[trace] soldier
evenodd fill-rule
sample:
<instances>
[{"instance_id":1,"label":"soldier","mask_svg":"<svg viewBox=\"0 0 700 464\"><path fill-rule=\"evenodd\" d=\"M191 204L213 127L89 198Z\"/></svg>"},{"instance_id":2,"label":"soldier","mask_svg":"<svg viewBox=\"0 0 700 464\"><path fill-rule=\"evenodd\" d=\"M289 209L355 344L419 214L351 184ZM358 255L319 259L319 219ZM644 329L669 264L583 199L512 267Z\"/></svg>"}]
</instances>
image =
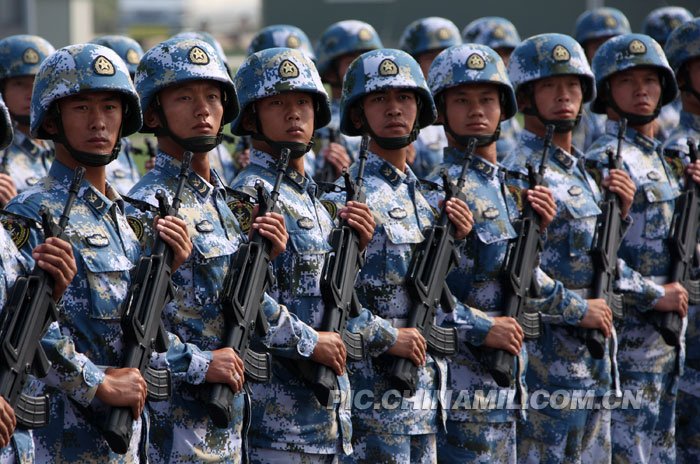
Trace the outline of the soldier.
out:
<instances>
[{"instance_id":1,"label":"soldier","mask_svg":"<svg viewBox=\"0 0 700 464\"><path fill-rule=\"evenodd\" d=\"M671 7L663 7L652 10L645 18L642 27L642 33L652 37L664 48L666 40L672 31L679 26L693 19L693 14L685 8L669 6ZM678 126L682 104L679 97L672 102L662 108L657 121L658 125L655 137L663 142L672 130Z\"/></svg>"},{"instance_id":2,"label":"soldier","mask_svg":"<svg viewBox=\"0 0 700 464\"><path fill-rule=\"evenodd\" d=\"M557 206L558 214L549 226L540 263L542 270L565 285L566 291L575 293L585 301L568 312L543 315L543 335L526 343L529 362L526 378L530 391L549 391L568 390L572 395L580 391L594 391L597 402L612 389L611 360L607 345L602 359L594 359L585 344L585 332L577 328L598 329L608 338L612 330L612 313L605 300L590 298L595 268L590 254L602 197L597 185L584 168L583 153L572 145L572 131L579 119L585 102L589 102L595 97L595 80L582 48L573 38L559 34L542 34L527 39L512 53L508 72L515 88L521 112L526 115L517 150L506 157L503 163L508 170L515 173L509 183L519 188L527 187L527 165L539 170L544 145L545 125L553 123L555 130L549 157L545 161L545 181L552 190ZM527 420L518 424L518 462L605 462L610 460L610 409L557 409L548 405L542 409L529 409ZM627 216L635 189L630 177L622 171L613 170L603 184L622 198L621 214L623 221Z\"/></svg>"},{"instance_id":3,"label":"soldier","mask_svg":"<svg viewBox=\"0 0 700 464\"><path fill-rule=\"evenodd\" d=\"M665 51L670 64L674 71L681 93L680 99L683 105L680 115L680 125L669 134L663 146L664 155L671 165L680 167L687 164L688 140L700 141L700 19L696 18L683 24L673 31L666 42ZM678 456L678 462L685 463L697 462L700 458L700 412L698 408L700 393L700 344L699 332L700 328L698 306L693 304L688 311L688 320L686 336L686 360L683 374L680 380L676 409L676 440Z\"/></svg>"},{"instance_id":4,"label":"soldier","mask_svg":"<svg viewBox=\"0 0 700 464\"><path fill-rule=\"evenodd\" d=\"M633 223L623 240L618 255L633 270L628 277L631 284L619 287L624 296L624 318L616 324L619 337L618 360L621 390L629 392L643 392L641 410L627 409L613 409L612 417L613 462L675 462L674 410L677 378L682 361L679 347L667 345L651 318L654 312L677 312L682 318L687 315L688 293L678 282L669 282L670 253L667 240L678 190L678 181L659 152L659 142L653 138L654 124L662 105L674 100L677 93L675 77L660 46L650 37L639 34L627 34L608 40L596 53L592 65L596 79L597 95L591 106L593 111L607 114L606 134L596 141L586 155L589 162L600 167L606 164L605 149L617 146L616 135L620 118L627 118L628 124L621 153L624 166L637 188L630 212ZM699 182L698 167L692 165L693 178Z\"/></svg>"},{"instance_id":5,"label":"soldier","mask_svg":"<svg viewBox=\"0 0 700 464\"><path fill-rule=\"evenodd\" d=\"M317 187L312 179L304 175L304 153L309 150L314 131L330 121L330 110L328 97L312 62L299 49L271 48L248 56L234 78L242 111L232 124L233 133L240 136L252 135L251 164L236 178L232 188L239 190L249 189L260 179L269 193L276 177L276 161L284 147L291 150L290 161L279 191L279 202L289 236L289 247L271 263L276 279L270 293L279 303L283 304L305 324L303 332L297 332L290 349L273 351L272 377L269 383L252 385L251 459L252 463L333 463L336 454L347 454L352 451L348 377L345 371L346 348L337 332L319 331L325 310L320 291L320 281L325 255L331 250L328 240L333 224L333 218L316 197ZM337 375L341 401L322 406L292 369L295 360L310 360L330 367ZM370 211L365 204L350 204L339 211L359 233L361 249L369 242L374 225ZM370 349L391 334L391 328L372 320L371 315L365 309L361 315L365 343ZM246 203L240 203L239 217L245 219Z\"/></svg>"},{"instance_id":6,"label":"soldier","mask_svg":"<svg viewBox=\"0 0 700 464\"><path fill-rule=\"evenodd\" d=\"M209 155L209 161L211 165L220 175L227 185L231 182L237 173L237 170L234 162L234 158L224 144L219 143L212 151ZM223 64L229 76L233 76L224 50L221 44L214 36L207 32L183 32L173 36L172 38L185 39L194 39L203 41L209 44L215 50Z\"/></svg>"},{"instance_id":7,"label":"soldier","mask_svg":"<svg viewBox=\"0 0 700 464\"><path fill-rule=\"evenodd\" d=\"M280 47L298 49L308 57L313 62L317 61L310 41L304 32L300 29L294 26L288 25L273 25L264 28L255 35L247 51L247 55L270 48ZM315 175L316 155L312 148L305 155L305 160L304 164L307 176L312 177ZM248 153L242 153L242 156L247 156L248 162L250 150L248 148ZM243 138L242 136L239 140L239 145Z\"/></svg>"},{"instance_id":8,"label":"soldier","mask_svg":"<svg viewBox=\"0 0 700 464\"><path fill-rule=\"evenodd\" d=\"M18 193L34 185L47 174L51 153L50 147L46 142L35 139L29 134L30 103L34 79L43 60L54 51L53 46L41 37L29 35L16 35L0 40L0 88L15 126L13 143L3 153L0 162L0 203L5 204Z\"/></svg>"},{"instance_id":9,"label":"soldier","mask_svg":"<svg viewBox=\"0 0 700 464\"><path fill-rule=\"evenodd\" d=\"M142 125L138 98L124 63L111 49L94 44L83 44L62 48L43 62L37 75L32 98L30 134L34 137L53 140L56 147L56 157L45 180L17 196L7 207L9 211L38 221L40 207L46 207L55 218L60 215L66 201L74 167L83 166L86 170L65 232L75 258L78 273L64 293L57 324L52 325L41 343L54 367L43 381L51 398L49 425L34 432L37 462L73 462L77 460L100 462L137 462L144 456L146 433L142 413L146 397L146 383L137 369L108 367L120 365L122 358L121 306L130 284L129 273L140 254L138 243L123 213L123 202L117 193L105 179L105 166L119 154L119 137L131 135ZM111 452L99 431L107 407L130 407L134 418L133 433L126 456ZM168 217L158 222L165 231L160 235L175 250L174 268L185 259L188 250L180 244L188 241L183 221ZM43 240L35 230L28 232L19 224L18 236L24 239L18 246L27 257L31 247Z\"/></svg>"},{"instance_id":10,"label":"soldier","mask_svg":"<svg viewBox=\"0 0 700 464\"><path fill-rule=\"evenodd\" d=\"M456 311L440 315L444 326L457 328L459 343L458 353L448 361L450 370L448 384L452 397L446 425L446 432L439 435L438 462L515 462L517 410L485 400L491 397L525 399L521 380L516 380L514 388L499 388L478 355L482 347L500 349L519 356L515 373L524 373L527 352L521 351L524 332L514 318L504 317L500 303L503 299L502 275L508 244L517 234L512 224L519 216L514 199L504 187L504 169L497 163L496 136L501 120L513 117L517 110L515 97L502 60L494 50L478 43L449 48L438 56L430 69L429 84L450 144L445 150L445 160L428 178L439 187L427 197L435 208L443 198L441 171L446 170L453 179L459 176L464 160L466 147L470 138L475 138L477 143L475 154L470 163L463 192L474 219L474 231L460 246L460 259L446 280L454 295L462 304ZM543 296L536 302L532 300L534 311L546 309L557 302L566 307L573 305L576 301L563 300L561 287L538 270L535 275ZM541 216L545 228L556 211L551 192L543 186L527 192L527 199Z\"/></svg>"},{"instance_id":11,"label":"soldier","mask_svg":"<svg viewBox=\"0 0 700 464\"><path fill-rule=\"evenodd\" d=\"M360 142L359 137L350 137L339 133L340 121L340 100L342 91L343 79L351 62L362 53L383 47L380 37L371 25L362 21L350 20L344 20L333 24L324 31L316 45L317 67L323 82L329 85L331 90L331 121L327 126L318 132L317 136L324 147L319 153L316 165L317 179L324 181L333 181L340 175L342 168L350 165L353 159L357 157ZM332 165L332 169L327 166L328 162Z\"/></svg>"},{"instance_id":12,"label":"soldier","mask_svg":"<svg viewBox=\"0 0 700 464\"><path fill-rule=\"evenodd\" d=\"M578 17L575 26L574 38L583 48L590 64L599 46L610 38L623 34L632 33L627 17L619 10L608 6L586 11ZM584 105L580 124L573 131L573 145L584 151L588 149L593 142L605 132L605 118L592 112L588 103Z\"/></svg>"},{"instance_id":13,"label":"soldier","mask_svg":"<svg viewBox=\"0 0 700 464\"><path fill-rule=\"evenodd\" d=\"M149 457L151 462L178 463L217 458L223 462L245 462L244 432L250 399L240 393L235 395L230 426L221 429L214 426L204 406L202 383L226 383L236 392L240 392L244 381L242 360L231 348L222 348L226 335L221 296L225 276L229 272L233 255L246 238L226 202L224 184L220 176L209 164L207 155L221 140L222 128L238 114L238 105L232 81L215 50L206 43L195 39L171 39L150 49L142 59L135 79L144 114L144 132L157 132L159 150L154 167L129 193L131 198L157 206L156 193L160 188L172 199L177 187L177 178L183 153L187 150L195 153L179 212L186 221L194 249L181 270L173 273L172 278L178 289L176 297L164 310L165 328L178 336L178 344L193 345L192 355L185 359L178 353L165 355L172 372L173 394L169 402L150 403L151 424ZM296 321L267 296L263 308L270 325L267 341L278 337L292 339L302 333ZM273 243L273 256L284 249L287 237L283 218L277 213L255 219L254 227ZM139 238L147 250L152 246L155 229L150 226L154 212L148 208L144 211L129 207L129 221L144 233Z\"/></svg>"},{"instance_id":14,"label":"soldier","mask_svg":"<svg viewBox=\"0 0 700 464\"><path fill-rule=\"evenodd\" d=\"M512 51L520 44L521 39L514 25L509 20L499 17L482 17L471 22L462 30L462 36L465 43L473 43L485 45L496 51L507 67ZM520 124L516 118L508 118L501 121L499 137L496 143L496 150L500 161L516 147L517 139L521 130Z\"/></svg>"},{"instance_id":15,"label":"soldier","mask_svg":"<svg viewBox=\"0 0 700 464\"><path fill-rule=\"evenodd\" d=\"M376 403L370 408L363 408L357 400L353 404L353 453L348 462L433 462L436 458L436 434L444 425L444 406L432 407L431 402L441 400L444 394L447 366L444 358L427 353L425 339L415 328L405 327L412 303L405 281L414 246L424 240L422 230L434 221L434 214L420 191L417 177L407 163L409 148L421 129L435 121L435 107L419 65L411 56L400 50L380 49L362 54L348 68L343 87L340 128L343 133L352 136L368 134L370 139L364 176L365 193L377 225L369 245L356 287L359 301L393 326L395 335L384 338L384 344L371 355L350 365L351 383L356 392L369 393ZM418 367L416 392L404 399L404 406L393 408L379 399L391 393L401 396L391 385L388 368L395 357L406 358ZM455 199L447 204L448 216L457 228L457 240L463 239L471 228L471 216L464 203ZM326 198L341 204L345 196L330 193ZM351 168L351 176L357 176L357 164Z\"/></svg>"},{"instance_id":16,"label":"soldier","mask_svg":"<svg viewBox=\"0 0 700 464\"><path fill-rule=\"evenodd\" d=\"M107 175L107 179L121 195L125 195L140 178L136 164L133 159L133 148L131 143L128 138L124 137L121 139L122 148L117 159L107 165L106 169ZM117 35L98 36L90 42L95 43L109 48L116 52L125 63L130 75L133 81L137 66L143 54L143 50L139 43L130 37Z\"/></svg>"},{"instance_id":17,"label":"soldier","mask_svg":"<svg viewBox=\"0 0 700 464\"><path fill-rule=\"evenodd\" d=\"M436 56L444 49L461 43L460 33L455 24L446 19L437 17L429 17L417 20L408 25L401 36L399 43L399 48L411 55L419 64L425 78L426 77L431 64ZM415 175L419 178L425 178L442 160L442 152L447 143L443 128L438 125L430 125L421 130L408 155L408 163Z\"/></svg>"}]
</instances>

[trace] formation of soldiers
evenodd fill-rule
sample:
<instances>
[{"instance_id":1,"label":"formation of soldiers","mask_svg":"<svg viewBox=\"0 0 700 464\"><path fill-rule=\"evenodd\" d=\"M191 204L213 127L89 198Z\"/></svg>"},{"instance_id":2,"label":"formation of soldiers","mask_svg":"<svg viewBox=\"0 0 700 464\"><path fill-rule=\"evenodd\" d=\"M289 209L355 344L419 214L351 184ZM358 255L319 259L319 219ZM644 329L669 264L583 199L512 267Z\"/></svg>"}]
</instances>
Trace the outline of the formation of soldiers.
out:
<instances>
[{"instance_id":1,"label":"formation of soldiers","mask_svg":"<svg viewBox=\"0 0 700 464\"><path fill-rule=\"evenodd\" d=\"M106 462L401 463L524 462L643 463L700 461L700 348L696 306L683 285L672 280L669 242L677 197L700 179L700 163L689 158L692 143L700 142L700 20L682 8L665 7L648 14L642 34L633 33L623 13L610 7L587 11L578 18L573 37L549 32L521 40L512 22L495 16L476 19L462 31L445 18L424 18L407 25L397 50L385 48L373 26L353 19L329 25L314 48L304 32L290 24L265 27L252 39L245 62L232 74L220 44L208 33L181 33L145 51L129 37L107 36L56 50L41 37L22 35L0 39L1 124L0 199L2 205L0 304L4 305L16 279L38 267L51 275L58 314L40 342L52 366L46 377L30 379L24 392L49 397L48 424L31 430L18 425L12 405L0 396L1 462ZM164 402L148 399L149 382L139 369L124 366L123 317L137 262L162 241L172 250L172 297L162 310L168 350L152 354L150 367L167 370L171 392ZM272 281L259 305L268 330L250 343L271 355L270 380L255 383L245 374L245 355L225 346L230 317L224 312L223 289L239 249L255 235L269 242ZM406 286L410 264L425 232L444 213L453 226L456 258L434 323L455 333L458 348L451 357L439 354L410 319L415 297ZM361 335L363 356L350 360L341 333L322 330L327 310L321 287L332 231L341 220L357 234L362 265L355 283L357 309L347 321L347 332ZM538 216L541 246L526 307L539 322L539 337L532 337L518 319L504 315L505 265L528 207ZM617 197L622 228L613 286L622 313L613 317L613 302L595 296L593 248L604 197ZM63 238L48 236L39 224L43 210L61 215L76 167L85 169ZM125 453L113 452L102 434L112 408L128 408L134 418ZM223 383L234 392L228 426L215 425L206 406L206 386ZM327 404L321 403L298 366L324 365L335 373L337 388ZM141 178L133 157L138 150L128 137L139 131L157 138L157 151ZM398 358L408 359L418 370L414 391L393 391L392 364ZM176 216L161 213L158 197L175 197L184 152L193 152ZM514 381L505 386L495 381L489 361L498 350L513 354ZM279 209L259 214L257 189L272 194L282 153L290 155L277 193ZM683 318L679 344L666 341L654 321L667 313ZM566 407L532 399L590 392L591 404ZM351 179L362 176L366 201L347 201L345 170ZM599 331L605 339L603 356L594 356L584 340L589 331ZM637 407L605 407L608 399L633 393ZM466 162L460 195L445 198L446 180L459 178ZM229 126L238 143L233 156L221 145ZM544 183L533 186L530 175L544 163ZM620 154L621 166L610 166L609 149ZM360 158L361 138L370 140Z\"/></svg>"}]
</instances>

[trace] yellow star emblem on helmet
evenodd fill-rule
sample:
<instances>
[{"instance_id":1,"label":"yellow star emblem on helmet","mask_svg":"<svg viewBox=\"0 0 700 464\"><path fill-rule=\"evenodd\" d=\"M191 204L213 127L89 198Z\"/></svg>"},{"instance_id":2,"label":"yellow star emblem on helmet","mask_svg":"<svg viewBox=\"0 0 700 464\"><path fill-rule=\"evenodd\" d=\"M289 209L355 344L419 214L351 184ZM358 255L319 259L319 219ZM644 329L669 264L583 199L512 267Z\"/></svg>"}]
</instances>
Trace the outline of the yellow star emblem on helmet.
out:
<instances>
[{"instance_id":1,"label":"yellow star emblem on helmet","mask_svg":"<svg viewBox=\"0 0 700 464\"><path fill-rule=\"evenodd\" d=\"M289 60L285 58L280 65L278 71L280 78L295 78L299 76L299 70L296 64Z\"/></svg>"},{"instance_id":2,"label":"yellow star emblem on helmet","mask_svg":"<svg viewBox=\"0 0 700 464\"><path fill-rule=\"evenodd\" d=\"M210 62L209 57L203 49L198 46L194 46L190 51L188 57L190 62L194 64L201 65L206 65Z\"/></svg>"},{"instance_id":3,"label":"yellow star emblem on helmet","mask_svg":"<svg viewBox=\"0 0 700 464\"><path fill-rule=\"evenodd\" d=\"M101 75L110 76L115 74L115 70L113 64L104 56L100 55L95 59L93 67L96 74Z\"/></svg>"},{"instance_id":4,"label":"yellow star emblem on helmet","mask_svg":"<svg viewBox=\"0 0 700 464\"><path fill-rule=\"evenodd\" d=\"M396 64L392 60L388 58L381 61L379 65L378 71L380 76L394 76L398 74L398 68Z\"/></svg>"}]
</instances>

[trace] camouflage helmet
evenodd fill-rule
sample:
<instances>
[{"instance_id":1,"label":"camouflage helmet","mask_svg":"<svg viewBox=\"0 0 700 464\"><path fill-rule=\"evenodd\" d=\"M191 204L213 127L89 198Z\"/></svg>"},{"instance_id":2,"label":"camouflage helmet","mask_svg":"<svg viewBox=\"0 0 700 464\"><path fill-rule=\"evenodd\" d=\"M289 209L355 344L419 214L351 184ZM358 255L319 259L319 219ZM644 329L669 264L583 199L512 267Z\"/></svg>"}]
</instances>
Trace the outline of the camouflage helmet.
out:
<instances>
[{"instance_id":1,"label":"camouflage helmet","mask_svg":"<svg viewBox=\"0 0 700 464\"><path fill-rule=\"evenodd\" d=\"M375 29L369 24L361 21L353 20L345 20L333 24L323 32L316 47L317 66L319 74L322 76L331 70L334 60L343 55L354 52L364 52L382 48L383 45Z\"/></svg>"},{"instance_id":2,"label":"camouflage helmet","mask_svg":"<svg viewBox=\"0 0 700 464\"><path fill-rule=\"evenodd\" d=\"M54 47L47 41L41 37L32 35L13 35L0 40L0 81L11 77L32 76L36 75L39 71L41 63L51 54L55 51Z\"/></svg>"},{"instance_id":3,"label":"camouflage helmet","mask_svg":"<svg viewBox=\"0 0 700 464\"><path fill-rule=\"evenodd\" d=\"M480 83L497 85L501 91L501 99L504 110L503 118L508 119L515 115L517 111L517 104L514 91L502 59L493 49L484 45L470 43L451 47L445 50L436 57L430 68L428 79L428 85L436 102L444 90L464 84L476 84Z\"/></svg>"},{"instance_id":4,"label":"camouflage helmet","mask_svg":"<svg viewBox=\"0 0 700 464\"><path fill-rule=\"evenodd\" d=\"M132 77L135 75L138 64L144 52L140 44L135 40L129 37L120 35L104 35L106 36L95 37L91 42L107 47L115 51L120 56L127 66L129 72Z\"/></svg>"},{"instance_id":5,"label":"camouflage helmet","mask_svg":"<svg viewBox=\"0 0 700 464\"><path fill-rule=\"evenodd\" d=\"M608 40L597 51L592 61L592 68L596 79L597 95L591 106L592 110L597 113L605 113L608 81L613 74L637 67L650 67L655 68L659 71L662 88L662 92L660 104L664 105L674 100L678 92L675 76L660 45L651 37L641 34L625 34Z\"/></svg>"},{"instance_id":6,"label":"camouflage helmet","mask_svg":"<svg viewBox=\"0 0 700 464\"><path fill-rule=\"evenodd\" d=\"M692 20L693 16L691 12L682 7L671 6L654 9L645 18L642 27L642 33L651 37L660 44L664 45L670 33L676 28L682 24Z\"/></svg>"},{"instance_id":7,"label":"camouflage helmet","mask_svg":"<svg viewBox=\"0 0 700 464\"><path fill-rule=\"evenodd\" d=\"M582 45L589 40L607 37L611 37L631 33L630 25L626 16L619 9L608 7L602 7L586 11L578 17L575 26L574 38Z\"/></svg>"},{"instance_id":8,"label":"camouflage helmet","mask_svg":"<svg viewBox=\"0 0 700 464\"><path fill-rule=\"evenodd\" d=\"M207 43L214 49L219 56L230 77L232 75L228 62L226 54L220 42L210 33L202 31L187 31L176 34L170 38L173 39L196 39Z\"/></svg>"},{"instance_id":9,"label":"camouflage helmet","mask_svg":"<svg viewBox=\"0 0 700 464\"><path fill-rule=\"evenodd\" d=\"M8 109L0 95L0 150L5 148L10 145L13 139L13 126Z\"/></svg>"},{"instance_id":10,"label":"camouflage helmet","mask_svg":"<svg viewBox=\"0 0 700 464\"><path fill-rule=\"evenodd\" d=\"M139 99L126 66L122 59L112 49L96 44L78 44L61 48L49 56L42 64L36 76L31 101L31 122L30 127L31 135L36 138L49 139L54 138L42 126L54 103L63 98L79 94L83 92L102 91L118 92L124 96L124 115L121 135L127 136L138 131L142 123L142 116L139 104Z\"/></svg>"},{"instance_id":11,"label":"camouflage helmet","mask_svg":"<svg viewBox=\"0 0 700 464\"><path fill-rule=\"evenodd\" d=\"M544 78L561 75L574 75L579 76L582 82L583 102L591 101L595 96L595 79L581 45L571 37L563 34L549 33L531 37L522 42L512 53L508 67L508 73L516 93L526 84Z\"/></svg>"},{"instance_id":12,"label":"camouflage helmet","mask_svg":"<svg viewBox=\"0 0 700 464\"><path fill-rule=\"evenodd\" d=\"M462 43L459 31L455 24L451 21L447 19L439 17L430 17L417 20L408 25L401 36L398 47L414 57L422 53L433 50L442 50L454 45Z\"/></svg>"},{"instance_id":13,"label":"camouflage helmet","mask_svg":"<svg viewBox=\"0 0 700 464\"><path fill-rule=\"evenodd\" d=\"M231 123L231 130L236 136L251 135L251 132L245 129L242 124L244 113L255 102L264 98L291 91L308 93L314 95L315 107L314 129L326 126L330 120L330 105L328 96L324 88L315 66L308 56L298 49L276 47L263 50L248 56L238 70L235 77L235 83L239 93L239 100L241 108L240 115Z\"/></svg>"},{"instance_id":14,"label":"camouflage helmet","mask_svg":"<svg viewBox=\"0 0 700 464\"><path fill-rule=\"evenodd\" d=\"M341 100L340 128L341 132L348 136L361 135L361 130L355 127L351 120L351 108L365 96L373 92L391 88L411 89L416 92L420 103L416 122L417 128L422 128L432 124L437 117L437 111L431 94L419 65L410 55L403 51L392 49L380 49L364 53L353 61L350 65L344 78Z\"/></svg>"},{"instance_id":15,"label":"camouflage helmet","mask_svg":"<svg viewBox=\"0 0 700 464\"><path fill-rule=\"evenodd\" d=\"M670 65L677 75L681 70L682 66L690 59L700 57L700 17L686 22L674 30L669 36L664 48L666 56Z\"/></svg>"},{"instance_id":16,"label":"camouflage helmet","mask_svg":"<svg viewBox=\"0 0 700 464\"><path fill-rule=\"evenodd\" d=\"M248 56L259 51L271 48L283 47L286 48L299 49L311 59L315 61L315 55L310 41L306 34L296 26L288 25L271 25L260 30L253 38L247 50L246 55Z\"/></svg>"},{"instance_id":17,"label":"camouflage helmet","mask_svg":"<svg viewBox=\"0 0 700 464\"><path fill-rule=\"evenodd\" d=\"M520 43L521 39L513 23L506 19L501 17L490 16L477 19L468 24L462 31L462 36L465 43L475 43L485 45L493 49L503 48L510 49L517 47Z\"/></svg>"},{"instance_id":18,"label":"camouflage helmet","mask_svg":"<svg viewBox=\"0 0 700 464\"><path fill-rule=\"evenodd\" d=\"M222 88L223 96L224 112L222 125L231 121L238 115L238 104L234 86L220 56L211 45L201 40L180 38L172 38L158 44L146 52L140 62L134 80L136 88L140 97L142 111L145 113L158 93L167 87L189 81L200 80L210 80L218 82ZM141 132L154 132L153 128L144 126Z\"/></svg>"}]
</instances>

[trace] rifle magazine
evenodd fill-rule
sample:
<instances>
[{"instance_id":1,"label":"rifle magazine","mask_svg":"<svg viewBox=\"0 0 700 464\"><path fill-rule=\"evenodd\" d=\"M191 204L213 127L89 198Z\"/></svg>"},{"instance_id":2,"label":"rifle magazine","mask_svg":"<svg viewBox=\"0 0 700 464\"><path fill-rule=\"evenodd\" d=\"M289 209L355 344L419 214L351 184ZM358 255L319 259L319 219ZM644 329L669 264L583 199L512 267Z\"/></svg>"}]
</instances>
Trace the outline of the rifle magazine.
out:
<instances>
[{"instance_id":1,"label":"rifle magazine","mask_svg":"<svg viewBox=\"0 0 700 464\"><path fill-rule=\"evenodd\" d=\"M18 424L25 428L31 429L46 426L48 422L49 400L48 394L37 397L21 394L18 399L14 408L15 414Z\"/></svg>"},{"instance_id":2,"label":"rifle magazine","mask_svg":"<svg viewBox=\"0 0 700 464\"><path fill-rule=\"evenodd\" d=\"M346 347L347 358L353 361L358 361L364 358L364 354L363 338L361 334L348 332L349 331L345 330L342 335L342 337Z\"/></svg>"},{"instance_id":3,"label":"rifle magazine","mask_svg":"<svg viewBox=\"0 0 700 464\"><path fill-rule=\"evenodd\" d=\"M611 293L609 299L609 307L611 308L614 318L618 319L622 319L624 315L624 309L623 298L621 294Z\"/></svg>"},{"instance_id":4,"label":"rifle magazine","mask_svg":"<svg viewBox=\"0 0 700 464\"><path fill-rule=\"evenodd\" d=\"M167 369L158 369L147 367L144 373L144 378L147 384L147 393L149 401L166 401L171 395L172 386L171 383L170 371Z\"/></svg>"},{"instance_id":5,"label":"rifle magazine","mask_svg":"<svg viewBox=\"0 0 700 464\"><path fill-rule=\"evenodd\" d=\"M696 280L690 280L685 283L685 286L688 292L689 302L690 305L696 305L700 304L700 281Z\"/></svg>"},{"instance_id":6,"label":"rifle magazine","mask_svg":"<svg viewBox=\"0 0 700 464\"><path fill-rule=\"evenodd\" d=\"M523 311L518 320L523 330L524 334L527 339L536 339L540 337L542 332L542 326L541 317L538 312L527 312Z\"/></svg>"},{"instance_id":7,"label":"rifle magazine","mask_svg":"<svg viewBox=\"0 0 700 464\"><path fill-rule=\"evenodd\" d=\"M457 350L457 333L455 328L447 328L431 325L427 338L428 350L433 354L441 356L451 356L455 354Z\"/></svg>"},{"instance_id":8,"label":"rifle magazine","mask_svg":"<svg viewBox=\"0 0 700 464\"><path fill-rule=\"evenodd\" d=\"M271 359L269 353L259 353L249 349L245 352L244 361L244 367L246 379L252 381L260 383L264 383L270 381L271 369Z\"/></svg>"}]
</instances>

